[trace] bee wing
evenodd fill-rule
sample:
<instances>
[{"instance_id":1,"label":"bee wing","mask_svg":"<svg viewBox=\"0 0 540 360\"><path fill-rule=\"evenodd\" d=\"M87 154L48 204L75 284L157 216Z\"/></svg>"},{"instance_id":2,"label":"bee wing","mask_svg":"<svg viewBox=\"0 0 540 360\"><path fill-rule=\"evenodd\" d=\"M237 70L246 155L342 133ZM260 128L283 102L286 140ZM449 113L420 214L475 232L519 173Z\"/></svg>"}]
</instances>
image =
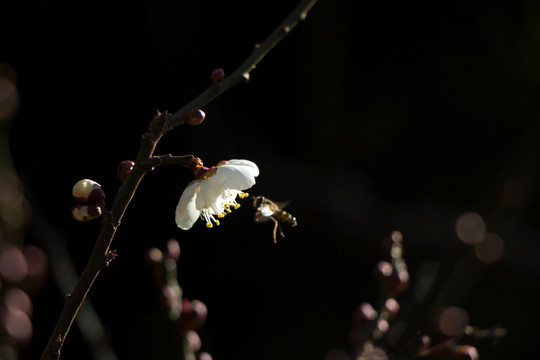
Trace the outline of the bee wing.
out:
<instances>
[{"instance_id":1,"label":"bee wing","mask_svg":"<svg viewBox=\"0 0 540 360\"><path fill-rule=\"evenodd\" d=\"M284 208L292 202L289 200L287 201L275 202L275 203L279 209L283 209Z\"/></svg>"}]
</instances>

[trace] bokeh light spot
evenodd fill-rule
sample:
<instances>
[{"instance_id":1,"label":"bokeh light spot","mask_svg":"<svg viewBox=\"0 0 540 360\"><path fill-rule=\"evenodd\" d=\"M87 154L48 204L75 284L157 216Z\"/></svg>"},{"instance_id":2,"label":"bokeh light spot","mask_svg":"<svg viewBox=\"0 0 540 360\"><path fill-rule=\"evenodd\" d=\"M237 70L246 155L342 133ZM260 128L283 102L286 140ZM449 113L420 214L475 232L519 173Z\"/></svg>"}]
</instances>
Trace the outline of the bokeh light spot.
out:
<instances>
[{"instance_id":1,"label":"bokeh light spot","mask_svg":"<svg viewBox=\"0 0 540 360\"><path fill-rule=\"evenodd\" d=\"M17 89L15 84L9 79L5 77L0 74L0 121L7 119L14 115L19 103L19 97Z\"/></svg>"},{"instance_id":2,"label":"bokeh light spot","mask_svg":"<svg viewBox=\"0 0 540 360\"><path fill-rule=\"evenodd\" d=\"M437 330L443 334L447 336L457 336L462 335L464 331L469 322L469 317L466 311L459 307L453 306L449 306L441 309L437 312L436 322Z\"/></svg>"},{"instance_id":3,"label":"bokeh light spot","mask_svg":"<svg viewBox=\"0 0 540 360\"><path fill-rule=\"evenodd\" d=\"M491 264L496 262L502 258L504 251L504 243L502 239L496 234L492 233L488 233L483 241L475 246L475 253L478 259L482 262L486 264Z\"/></svg>"},{"instance_id":4,"label":"bokeh light spot","mask_svg":"<svg viewBox=\"0 0 540 360\"><path fill-rule=\"evenodd\" d=\"M48 277L48 271L49 265L47 256L43 250L38 247L31 245L25 245L22 250L27 262L27 277L25 280L25 289L28 290L31 294L36 292L42 288L46 282Z\"/></svg>"},{"instance_id":5,"label":"bokeh light spot","mask_svg":"<svg viewBox=\"0 0 540 360\"><path fill-rule=\"evenodd\" d=\"M16 342L20 344L24 344L28 343L31 339L33 330L31 321L29 317L22 311L17 309L13 310L9 309L2 309L0 312L0 325L7 334Z\"/></svg>"},{"instance_id":6,"label":"bokeh light spot","mask_svg":"<svg viewBox=\"0 0 540 360\"><path fill-rule=\"evenodd\" d=\"M30 298L22 289L13 287L6 290L4 294L4 304L8 310L15 311L19 310L23 312L29 316L32 316L33 308L32 303Z\"/></svg>"},{"instance_id":7,"label":"bokeh light spot","mask_svg":"<svg viewBox=\"0 0 540 360\"><path fill-rule=\"evenodd\" d=\"M0 275L7 281L11 283L15 284L19 283L24 280L27 274L28 269L26 260L22 252L17 248L13 246L9 246L0 250Z\"/></svg>"},{"instance_id":8,"label":"bokeh light spot","mask_svg":"<svg viewBox=\"0 0 540 360\"><path fill-rule=\"evenodd\" d=\"M484 239L486 232L486 226L484 221L481 216L476 213L472 212L468 212L459 216L456 222L455 228L458 238L468 245L474 245L480 242Z\"/></svg>"}]
</instances>

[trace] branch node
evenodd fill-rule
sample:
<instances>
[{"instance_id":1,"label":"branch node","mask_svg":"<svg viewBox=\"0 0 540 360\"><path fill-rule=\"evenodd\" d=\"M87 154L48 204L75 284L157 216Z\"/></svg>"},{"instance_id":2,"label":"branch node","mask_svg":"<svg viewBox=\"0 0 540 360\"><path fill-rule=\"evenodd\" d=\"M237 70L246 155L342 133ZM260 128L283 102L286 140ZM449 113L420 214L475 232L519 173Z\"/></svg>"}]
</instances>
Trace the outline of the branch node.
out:
<instances>
[{"instance_id":1,"label":"branch node","mask_svg":"<svg viewBox=\"0 0 540 360\"><path fill-rule=\"evenodd\" d=\"M117 252L117 249L113 249L113 250L108 251L106 255L105 256L104 263L104 267L107 268L113 260L117 258L119 256Z\"/></svg>"}]
</instances>

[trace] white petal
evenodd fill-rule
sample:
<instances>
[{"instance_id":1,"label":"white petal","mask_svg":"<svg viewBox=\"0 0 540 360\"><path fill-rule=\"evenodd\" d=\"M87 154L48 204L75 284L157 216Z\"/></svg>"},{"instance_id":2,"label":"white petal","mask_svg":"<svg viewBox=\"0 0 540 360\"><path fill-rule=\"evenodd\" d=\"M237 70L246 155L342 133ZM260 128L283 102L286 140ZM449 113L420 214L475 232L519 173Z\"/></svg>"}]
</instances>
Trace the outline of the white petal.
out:
<instances>
[{"instance_id":1,"label":"white petal","mask_svg":"<svg viewBox=\"0 0 540 360\"><path fill-rule=\"evenodd\" d=\"M200 182L194 181L186 187L180 199L176 209L175 218L177 226L184 230L190 229L199 217L200 213L196 208L195 203L197 198L197 194L200 190Z\"/></svg>"},{"instance_id":2,"label":"white petal","mask_svg":"<svg viewBox=\"0 0 540 360\"><path fill-rule=\"evenodd\" d=\"M257 165L253 162L248 160L240 159L232 159L227 161L229 163L225 165L228 165L241 166L246 168L247 172L248 171L255 177L259 175L259 169Z\"/></svg>"},{"instance_id":3,"label":"white petal","mask_svg":"<svg viewBox=\"0 0 540 360\"><path fill-rule=\"evenodd\" d=\"M217 173L207 180L213 184L217 187L240 190L245 190L251 187L255 184L255 175L253 175L253 168L245 166L238 166L229 164L218 167Z\"/></svg>"},{"instance_id":4,"label":"white petal","mask_svg":"<svg viewBox=\"0 0 540 360\"><path fill-rule=\"evenodd\" d=\"M195 206L198 211L201 211L205 209L211 209L213 214L220 214L223 210L221 199L225 190L225 188L218 186L214 183L209 181L210 179L214 178L217 174L210 178L202 181L200 184L200 190L198 194L195 202Z\"/></svg>"}]
</instances>

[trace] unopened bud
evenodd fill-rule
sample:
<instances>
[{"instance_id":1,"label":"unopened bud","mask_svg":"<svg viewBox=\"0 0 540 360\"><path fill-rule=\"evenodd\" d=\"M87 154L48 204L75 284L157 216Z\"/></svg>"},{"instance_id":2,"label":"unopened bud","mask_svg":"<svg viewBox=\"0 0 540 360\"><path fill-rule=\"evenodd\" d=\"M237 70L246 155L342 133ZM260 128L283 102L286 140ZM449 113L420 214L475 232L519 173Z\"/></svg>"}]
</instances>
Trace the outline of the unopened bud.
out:
<instances>
[{"instance_id":1,"label":"unopened bud","mask_svg":"<svg viewBox=\"0 0 540 360\"><path fill-rule=\"evenodd\" d=\"M478 360L479 356L478 352L476 348L470 345L458 345L456 348L456 359L459 360Z\"/></svg>"},{"instance_id":2,"label":"unopened bud","mask_svg":"<svg viewBox=\"0 0 540 360\"><path fill-rule=\"evenodd\" d=\"M182 299L182 312L179 319L177 323L181 330L197 330L203 324L206 319L207 315L207 309L205 304L198 300L191 301L187 299Z\"/></svg>"},{"instance_id":3,"label":"unopened bud","mask_svg":"<svg viewBox=\"0 0 540 360\"><path fill-rule=\"evenodd\" d=\"M167 249L167 257L168 257L176 261L178 261L181 252L180 247L178 241L174 239L170 239L167 243L166 247Z\"/></svg>"},{"instance_id":4,"label":"unopened bud","mask_svg":"<svg viewBox=\"0 0 540 360\"><path fill-rule=\"evenodd\" d=\"M407 289L410 279L409 274L407 270L399 270L394 272L388 280L386 284L390 293L396 295L400 294Z\"/></svg>"},{"instance_id":5,"label":"unopened bud","mask_svg":"<svg viewBox=\"0 0 540 360\"><path fill-rule=\"evenodd\" d=\"M145 259L149 265L155 265L159 264L163 262L163 256L162 252L158 249L154 247L153 248L147 249L145 253Z\"/></svg>"},{"instance_id":6,"label":"unopened bud","mask_svg":"<svg viewBox=\"0 0 540 360\"><path fill-rule=\"evenodd\" d=\"M394 272L394 270L392 264L386 261L380 261L376 266L374 270L375 276L377 279L382 280L389 278Z\"/></svg>"},{"instance_id":7,"label":"unopened bud","mask_svg":"<svg viewBox=\"0 0 540 360\"><path fill-rule=\"evenodd\" d=\"M214 69L211 75L211 80L212 78L213 83L218 84L222 83L224 79L225 75L224 69L222 68L218 68Z\"/></svg>"},{"instance_id":8,"label":"unopened bud","mask_svg":"<svg viewBox=\"0 0 540 360\"><path fill-rule=\"evenodd\" d=\"M76 220L86 222L94 219L98 217L102 214L102 210L100 206L96 205L78 204L71 208L72 213L72 217Z\"/></svg>"},{"instance_id":9,"label":"unopened bud","mask_svg":"<svg viewBox=\"0 0 540 360\"><path fill-rule=\"evenodd\" d=\"M129 160L124 160L118 165L117 170L117 174L118 178L122 181L126 180L129 175L131 172L135 164L133 161Z\"/></svg>"},{"instance_id":10,"label":"unopened bud","mask_svg":"<svg viewBox=\"0 0 540 360\"><path fill-rule=\"evenodd\" d=\"M353 324L357 325L371 323L377 319L378 315L377 311L373 308L371 304L365 302L360 304L353 314L352 319Z\"/></svg>"},{"instance_id":11,"label":"unopened bud","mask_svg":"<svg viewBox=\"0 0 540 360\"><path fill-rule=\"evenodd\" d=\"M201 347L201 340L199 336L195 331L191 330L190 330L185 333L185 335L186 339L192 351L195 352L199 351Z\"/></svg>"},{"instance_id":12,"label":"unopened bud","mask_svg":"<svg viewBox=\"0 0 540 360\"><path fill-rule=\"evenodd\" d=\"M196 356L197 360L211 360L213 359L211 355L207 352L198 352Z\"/></svg>"},{"instance_id":13,"label":"unopened bud","mask_svg":"<svg viewBox=\"0 0 540 360\"><path fill-rule=\"evenodd\" d=\"M184 123L194 126L196 125L200 125L203 121L204 120L206 115L205 114L202 110L198 109L192 109L185 117L184 119Z\"/></svg>"},{"instance_id":14,"label":"unopened bud","mask_svg":"<svg viewBox=\"0 0 540 360\"><path fill-rule=\"evenodd\" d=\"M75 201L83 203L86 202L93 205L100 205L104 203L106 197L105 194L101 188L100 184L92 180L88 179L84 179L77 182L74 186L72 192Z\"/></svg>"},{"instance_id":15,"label":"unopened bud","mask_svg":"<svg viewBox=\"0 0 540 360\"><path fill-rule=\"evenodd\" d=\"M403 237L400 231L395 231L390 234L390 235L383 239L382 245L384 249L391 249L394 244L401 244L403 241Z\"/></svg>"},{"instance_id":16,"label":"unopened bud","mask_svg":"<svg viewBox=\"0 0 540 360\"><path fill-rule=\"evenodd\" d=\"M388 298L385 303L384 308L387 313L389 318L394 318L399 312L400 306L398 302L393 298Z\"/></svg>"}]
</instances>

